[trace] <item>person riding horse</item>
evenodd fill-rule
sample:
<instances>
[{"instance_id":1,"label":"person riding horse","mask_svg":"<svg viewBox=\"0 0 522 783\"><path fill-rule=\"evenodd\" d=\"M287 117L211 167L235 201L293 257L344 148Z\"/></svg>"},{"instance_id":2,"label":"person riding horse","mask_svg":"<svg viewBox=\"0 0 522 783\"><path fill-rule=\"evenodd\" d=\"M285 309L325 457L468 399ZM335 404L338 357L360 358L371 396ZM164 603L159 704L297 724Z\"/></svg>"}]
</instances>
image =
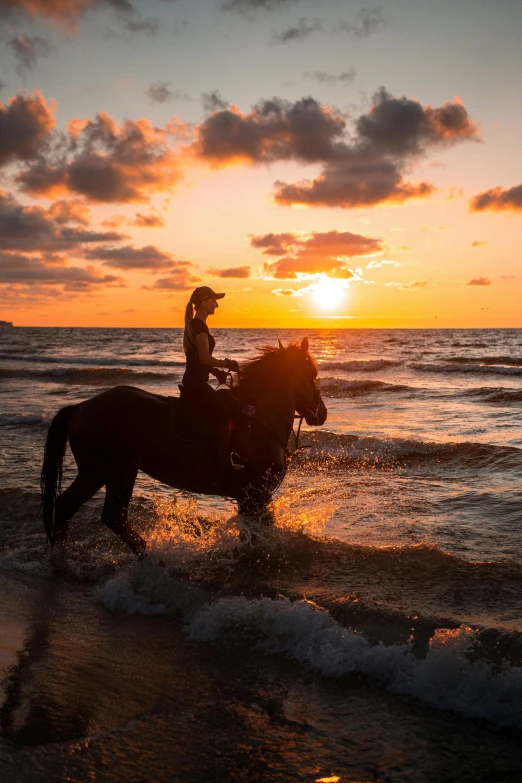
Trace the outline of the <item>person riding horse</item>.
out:
<instances>
[{"instance_id":1,"label":"person riding horse","mask_svg":"<svg viewBox=\"0 0 522 783\"><path fill-rule=\"evenodd\" d=\"M210 333L206 322L219 306L217 300L224 298L225 293L217 293L207 286L200 286L193 291L185 311L185 326L183 338L183 347L186 358L186 368L182 383L182 396L208 419L216 464L216 471L214 482L218 486L227 458L235 469L241 469L243 466L236 452L230 452L230 412L224 403L222 394L216 392L208 383L210 373L223 381L223 369L239 373L239 362L227 358L220 360L213 356L216 341Z\"/></svg>"}]
</instances>

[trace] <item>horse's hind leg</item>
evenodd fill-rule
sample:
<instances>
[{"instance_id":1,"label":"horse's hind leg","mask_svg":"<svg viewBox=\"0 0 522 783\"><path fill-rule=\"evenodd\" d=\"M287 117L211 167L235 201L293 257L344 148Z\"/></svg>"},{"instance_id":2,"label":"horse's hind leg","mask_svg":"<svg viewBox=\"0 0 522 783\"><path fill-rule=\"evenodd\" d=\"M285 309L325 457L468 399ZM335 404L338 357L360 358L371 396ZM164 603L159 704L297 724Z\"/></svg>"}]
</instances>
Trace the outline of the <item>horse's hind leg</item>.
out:
<instances>
[{"instance_id":1,"label":"horse's hind leg","mask_svg":"<svg viewBox=\"0 0 522 783\"><path fill-rule=\"evenodd\" d=\"M118 534L136 555L142 554L147 547L146 541L128 524L128 509L138 469L130 468L126 471L121 470L106 482L106 497L101 520L111 529Z\"/></svg>"},{"instance_id":2,"label":"horse's hind leg","mask_svg":"<svg viewBox=\"0 0 522 783\"><path fill-rule=\"evenodd\" d=\"M79 508L85 503L102 487L105 482L103 477L81 468L77 477L67 489L57 498L55 510L54 535L53 545L63 543L67 536L70 520Z\"/></svg>"}]
</instances>

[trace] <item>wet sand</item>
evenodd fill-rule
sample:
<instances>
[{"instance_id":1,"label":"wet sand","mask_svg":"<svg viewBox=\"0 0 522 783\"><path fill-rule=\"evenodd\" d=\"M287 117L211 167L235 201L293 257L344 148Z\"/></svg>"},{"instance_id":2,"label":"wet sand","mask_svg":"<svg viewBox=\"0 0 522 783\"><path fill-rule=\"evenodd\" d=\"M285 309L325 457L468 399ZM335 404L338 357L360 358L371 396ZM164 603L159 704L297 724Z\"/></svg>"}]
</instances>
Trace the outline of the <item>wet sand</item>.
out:
<instances>
[{"instance_id":1,"label":"wet sand","mask_svg":"<svg viewBox=\"0 0 522 783\"><path fill-rule=\"evenodd\" d=\"M206 783L242 781L315 781L326 778L343 783L453 781L518 783L522 778L520 733L495 729L485 722L463 719L443 711L436 711L388 693L359 675L335 681L322 678L279 656L268 656L225 645L189 643L179 622L172 618L112 613L93 598L95 588L56 578L29 579L9 575L0 577L0 664L4 671L1 720L0 779L7 781L158 781Z\"/></svg>"}]
</instances>

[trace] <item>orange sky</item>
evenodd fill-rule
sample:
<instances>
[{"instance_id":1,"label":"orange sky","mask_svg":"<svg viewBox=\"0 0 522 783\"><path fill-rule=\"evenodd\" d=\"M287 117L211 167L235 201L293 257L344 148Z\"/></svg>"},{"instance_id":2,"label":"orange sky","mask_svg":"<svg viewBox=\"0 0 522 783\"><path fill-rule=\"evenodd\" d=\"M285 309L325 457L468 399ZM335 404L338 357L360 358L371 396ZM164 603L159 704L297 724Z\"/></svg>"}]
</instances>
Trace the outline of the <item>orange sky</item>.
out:
<instances>
[{"instance_id":1,"label":"orange sky","mask_svg":"<svg viewBox=\"0 0 522 783\"><path fill-rule=\"evenodd\" d=\"M522 112L507 85L522 63L516 31L522 21L522 7L512 0L479 7L465 0L458 10L421 1L414 13L406 0L395 0L382 12L331 0L321 7L321 20L308 24L314 6L305 0L260 4L243 0L227 10L226 4L146 1L115 15L111 2L48 5L13 1L7 13L0 114L0 318L21 325L134 326L182 326L184 306L194 286L203 283L227 294L213 320L214 327L522 327L522 276L519 259L522 192L519 167ZM491 52L486 76L480 52L486 42ZM436 57L441 70L439 82L433 78Z\"/></svg>"}]
</instances>

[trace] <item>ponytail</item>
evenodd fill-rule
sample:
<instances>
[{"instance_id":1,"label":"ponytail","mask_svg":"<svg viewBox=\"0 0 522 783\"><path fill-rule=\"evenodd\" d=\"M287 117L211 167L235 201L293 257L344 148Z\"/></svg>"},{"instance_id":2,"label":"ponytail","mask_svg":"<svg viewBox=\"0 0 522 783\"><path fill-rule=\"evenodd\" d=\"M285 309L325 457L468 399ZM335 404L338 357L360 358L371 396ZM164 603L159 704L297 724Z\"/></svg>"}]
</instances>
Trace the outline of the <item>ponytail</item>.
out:
<instances>
[{"instance_id":1,"label":"ponytail","mask_svg":"<svg viewBox=\"0 0 522 783\"><path fill-rule=\"evenodd\" d=\"M185 325L183 337L183 349L186 356L187 352L193 342L190 338L191 329L190 324L194 316L194 312L192 298L191 298L188 303L186 307L185 314Z\"/></svg>"}]
</instances>

